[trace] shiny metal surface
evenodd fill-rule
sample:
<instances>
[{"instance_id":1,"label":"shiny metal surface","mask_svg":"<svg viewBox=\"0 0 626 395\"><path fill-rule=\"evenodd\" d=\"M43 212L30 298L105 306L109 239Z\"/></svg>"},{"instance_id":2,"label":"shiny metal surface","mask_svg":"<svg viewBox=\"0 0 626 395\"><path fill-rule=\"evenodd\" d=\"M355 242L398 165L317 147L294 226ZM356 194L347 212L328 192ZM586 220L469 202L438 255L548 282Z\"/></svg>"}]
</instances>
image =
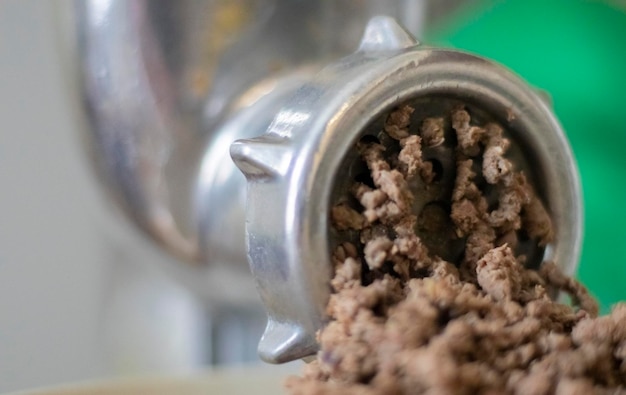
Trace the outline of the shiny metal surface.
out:
<instances>
[{"instance_id":1,"label":"shiny metal surface","mask_svg":"<svg viewBox=\"0 0 626 395\"><path fill-rule=\"evenodd\" d=\"M294 82L313 75L320 65L352 52L368 19L381 11L397 17L417 31L421 25L423 0L405 0L390 2L350 0L301 2L290 0L75 0L74 8L83 100L90 127L84 135L96 168L108 192L125 212L145 233L186 262L210 263L247 272L244 243L244 200L245 182L228 157L228 146L233 140L262 134L283 101L300 83Z\"/></svg>"},{"instance_id":2,"label":"shiny metal surface","mask_svg":"<svg viewBox=\"0 0 626 395\"><path fill-rule=\"evenodd\" d=\"M483 110L510 130L512 141L535 177L537 188L549 207L556 230L556 240L543 252L543 258L556 260L570 274L574 272L579 257L582 231L582 213L580 183L573 157L563 131L549 108L537 93L516 75L491 61L459 51L420 46L409 33L389 18L377 17L370 22L357 52L326 67L309 82L303 85L276 115L266 134L256 138L238 141L231 146L231 156L246 176L248 183L246 226L248 256L260 295L268 310L269 322L259 346L260 356L267 361L279 363L311 355L317 348L315 333L325 322L325 308L329 295L331 234L328 220L333 190L347 175L343 164L353 145L380 115L406 100L446 98L463 101Z\"/></svg>"},{"instance_id":3,"label":"shiny metal surface","mask_svg":"<svg viewBox=\"0 0 626 395\"><path fill-rule=\"evenodd\" d=\"M258 297L247 265L244 235L246 181L229 157L229 147L233 140L262 134L285 101L326 63L351 52L357 45L364 26L371 16L384 12L401 20L417 33L422 25L425 0L403 0L391 2L350 0L299 2L291 0L75 0L67 18L72 36L77 40L72 68L76 67L87 126L83 136L98 174L108 193L131 220L150 237L185 262L200 263L186 268L173 266L164 268L214 306L258 305Z\"/></svg>"}]
</instances>

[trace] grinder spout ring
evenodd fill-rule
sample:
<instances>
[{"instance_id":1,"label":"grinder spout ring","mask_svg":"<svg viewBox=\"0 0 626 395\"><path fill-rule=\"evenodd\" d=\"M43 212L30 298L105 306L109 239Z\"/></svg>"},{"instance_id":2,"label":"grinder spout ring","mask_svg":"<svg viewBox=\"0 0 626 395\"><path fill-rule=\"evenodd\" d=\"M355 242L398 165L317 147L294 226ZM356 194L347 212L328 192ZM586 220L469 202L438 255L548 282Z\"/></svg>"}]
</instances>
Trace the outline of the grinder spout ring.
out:
<instances>
[{"instance_id":1,"label":"grinder spout ring","mask_svg":"<svg viewBox=\"0 0 626 395\"><path fill-rule=\"evenodd\" d=\"M255 138L237 141L231 147L231 156L247 180L246 235L247 255L260 295L268 314L268 324L259 346L260 357L269 362L280 363L311 355L317 351L316 332L325 324L325 309L330 293L330 249L329 216L333 191L345 178L345 159L358 139L376 125L376 120L399 104L412 100L459 100L482 110L510 130L512 143L533 168L537 189L548 207L555 229L555 240L544 249L542 259L556 260L568 274L574 273L579 257L582 233L582 212L580 182L573 156L564 133L549 107L535 90L513 73L493 62L461 51L426 47L420 44L391 18L377 17L369 22L358 51L325 68L299 89L276 115L266 134Z\"/></svg>"}]
</instances>

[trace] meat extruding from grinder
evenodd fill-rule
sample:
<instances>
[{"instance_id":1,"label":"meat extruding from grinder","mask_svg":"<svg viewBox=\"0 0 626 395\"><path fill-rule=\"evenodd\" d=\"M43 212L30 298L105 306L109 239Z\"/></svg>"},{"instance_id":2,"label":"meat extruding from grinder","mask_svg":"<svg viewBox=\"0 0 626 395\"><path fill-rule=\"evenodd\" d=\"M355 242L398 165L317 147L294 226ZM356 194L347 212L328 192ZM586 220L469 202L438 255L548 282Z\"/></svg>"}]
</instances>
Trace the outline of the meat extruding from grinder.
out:
<instances>
[{"instance_id":1,"label":"meat extruding from grinder","mask_svg":"<svg viewBox=\"0 0 626 395\"><path fill-rule=\"evenodd\" d=\"M330 284L332 291L327 307L329 322L318 334L320 349L315 360L307 365L301 377L291 376L285 384L289 394L332 394L626 394L626 304L617 304L609 315L598 317L598 305L579 282L564 275L553 261L542 262L538 270L526 267L526 256L516 252L521 236L545 247L554 237L550 216L522 171L517 171L506 155L510 144L501 126L495 123L475 124L465 106L459 105L441 118L427 117L414 129L411 120L414 109L406 104L388 114L383 130L390 144L362 139L356 147L372 178L369 183L355 182L347 198L332 208L332 225L339 235L357 232L359 239L340 242L331 257L335 272ZM450 238L465 243L460 259L451 263L434 254L415 231L419 219L411 206L419 190L411 190L411 184L431 188L437 176L431 162L423 158L423 149L444 143L446 123L453 130L456 141L453 153L457 171L444 220L451 224ZM573 306L558 303L551 298L555 289L569 293ZM441 217L426 219L426 226L441 226ZM495 204L491 204L485 190L495 191Z\"/></svg>"}]
</instances>

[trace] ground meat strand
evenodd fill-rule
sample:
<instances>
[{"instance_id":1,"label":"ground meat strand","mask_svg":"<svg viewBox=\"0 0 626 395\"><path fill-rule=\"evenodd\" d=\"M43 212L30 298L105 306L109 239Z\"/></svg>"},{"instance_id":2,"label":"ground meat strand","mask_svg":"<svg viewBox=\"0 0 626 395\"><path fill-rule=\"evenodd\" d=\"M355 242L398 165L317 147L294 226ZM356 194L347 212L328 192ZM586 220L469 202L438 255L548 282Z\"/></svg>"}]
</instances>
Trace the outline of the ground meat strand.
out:
<instances>
[{"instance_id":1,"label":"ground meat strand","mask_svg":"<svg viewBox=\"0 0 626 395\"><path fill-rule=\"evenodd\" d=\"M423 122L420 129L420 134L425 146L431 147L441 145L445 139L444 122L444 118L426 118Z\"/></svg>"},{"instance_id":2,"label":"ground meat strand","mask_svg":"<svg viewBox=\"0 0 626 395\"><path fill-rule=\"evenodd\" d=\"M407 105L403 105L394 111L391 112L385 123L385 132L391 137L397 140L400 140L409 136L410 117L414 111L412 107Z\"/></svg>"},{"instance_id":3,"label":"ground meat strand","mask_svg":"<svg viewBox=\"0 0 626 395\"><path fill-rule=\"evenodd\" d=\"M363 216L358 212L345 203L333 206L331 213L333 223L337 230L344 230L351 229L358 230L362 229L365 221Z\"/></svg>"},{"instance_id":4,"label":"ground meat strand","mask_svg":"<svg viewBox=\"0 0 626 395\"><path fill-rule=\"evenodd\" d=\"M453 128L456 132L458 144L457 149L466 156L477 156L480 152L480 148L479 143L485 138L486 132L482 127L472 126L470 124L471 119L469 114L462 106L453 111L451 115Z\"/></svg>"},{"instance_id":5,"label":"ground meat strand","mask_svg":"<svg viewBox=\"0 0 626 395\"><path fill-rule=\"evenodd\" d=\"M511 162L504 156L510 145L509 140L503 137L503 132L500 126L493 124L487 124L486 129L487 140L483 156L483 175L488 183L492 184L496 184L511 173L513 167Z\"/></svg>"}]
</instances>

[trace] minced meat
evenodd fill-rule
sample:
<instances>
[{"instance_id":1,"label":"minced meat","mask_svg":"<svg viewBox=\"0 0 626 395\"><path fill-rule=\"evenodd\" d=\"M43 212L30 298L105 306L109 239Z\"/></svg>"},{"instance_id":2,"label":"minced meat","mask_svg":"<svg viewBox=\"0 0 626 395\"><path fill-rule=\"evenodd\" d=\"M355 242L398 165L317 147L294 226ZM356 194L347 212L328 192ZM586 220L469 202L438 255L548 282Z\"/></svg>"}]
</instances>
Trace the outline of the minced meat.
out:
<instances>
[{"instance_id":1,"label":"minced meat","mask_svg":"<svg viewBox=\"0 0 626 395\"><path fill-rule=\"evenodd\" d=\"M448 262L431 252L415 232L417 215L413 211L414 192L409 186L414 177L421 177L426 189L433 182L422 154L422 146L437 146L444 141L444 118L428 118L422 121L418 132L411 132L412 107L405 105L389 114L384 130L400 147L390 151L380 143L360 143L358 149L371 174L374 187L358 183L350 190L361 206L352 207L340 202L332 211L333 226L339 231L349 229L360 232L360 240L342 242L333 253L334 276L331 282L332 293L327 308L329 322L318 334L320 349L315 360L307 365L302 376L289 378L286 385L291 394L608 394L626 394L626 304L617 304L609 316L597 317L598 305L580 283L564 275L554 262L543 262L537 271L525 267L526 257L516 251L520 233L542 247L553 241L554 233L548 212L523 173L517 170L505 154L510 144L501 126L494 123L474 125L468 111L462 106L455 107L449 115L449 122L457 136L455 155L456 173L449 211L452 237L464 241L464 250L458 261ZM561 304L551 298L556 289L570 294L573 306ZM484 185L496 193L496 204L490 204ZM435 228L445 222L433 214L432 224Z\"/></svg>"}]
</instances>

